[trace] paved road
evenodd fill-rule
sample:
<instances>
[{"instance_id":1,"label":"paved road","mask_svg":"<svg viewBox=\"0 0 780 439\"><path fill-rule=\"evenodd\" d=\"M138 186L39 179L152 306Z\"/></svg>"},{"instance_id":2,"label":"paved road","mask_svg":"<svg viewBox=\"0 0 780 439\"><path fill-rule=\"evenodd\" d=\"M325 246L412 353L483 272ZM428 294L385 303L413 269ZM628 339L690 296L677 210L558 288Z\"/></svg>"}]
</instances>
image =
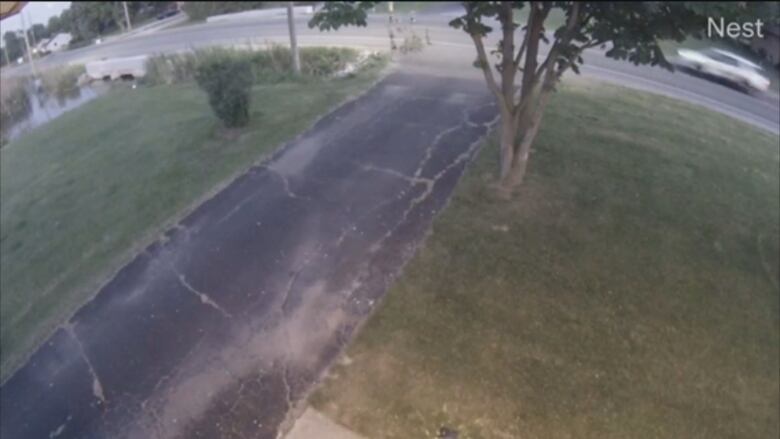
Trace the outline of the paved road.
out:
<instances>
[{"instance_id":1,"label":"paved road","mask_svg":"<svg viewBox=\"0 0 780 439\"><path fill-rule=\"evenodd\" d=\"M404 60L402 72L391 75L372 91L321 120L311 131L291 143L264 166L255 167L193 212L120 271L95 297L66 322L0 390L0 438L211 438L274 438L286 415L369 312L419 244L433 216L442 207L489 122L495 118L495 108L477 71L461 68L463 59L473 54L459 43L438 40L438 30L431 31L436 46ZM363 28L363 35L339 34L333 37L387 44L385 36ZM204 32L182 28L154 35L158 43L177 41L168 32ZM128 40L116 46L130 51L137 40ZM312 34L302 40L322 41Z\"/></svg>"},{"instance_id":2,"label":"paved road","mask_svg":"<svg viewBox=\"0 0 780 439\"><path fill-rule=\"evenodd\" d=\"M599 49L593 49L585 53L584 74L628 86L686 100L729 115L775 133L780 133L780 98L775 94L752 96L711 81L681 73L672 73L657 67L635 66L628 63L607 59ZM79 63L106 57L120 57L154 53L168 53L218 45L261 45L271 42L288 44L287 24L285 18L271 18L260 21L249 20L191 25L53 55L39 63L45 68L62 63ZM321 32L309 29L306 23L308 17L298 17L299 42L303 45L344 45L361 46L379 50L388 50L389 42L385 16L373 16L365 28L343 28L336 32ZM473 45L463 32L449 28L446 23L457 13L448 7L430 14L419 15L416 29L421 36L427 28L433 46L428 50L445 53L454 60L463 60L460 68L467 69L474 57ZM20 66L8 73L21 74L26 72L27 66Z\"/></svg>"},{"instance_id":3,"label":"paved road","mask_svg":"<svg viewBox=\"0 0 780 439\"><path fill-rule=\"evenodd\" d=\"M286 147L266 165L253 168L188 216L121 270L98 294L61 327L1 389L1 438L274 438L284 417L367 314L419 244L435 213L440 210L497 111L481 80L435 77L410 69L390 75L374 89L321 120L312 130Z\"/></svg>"}]
</instances>

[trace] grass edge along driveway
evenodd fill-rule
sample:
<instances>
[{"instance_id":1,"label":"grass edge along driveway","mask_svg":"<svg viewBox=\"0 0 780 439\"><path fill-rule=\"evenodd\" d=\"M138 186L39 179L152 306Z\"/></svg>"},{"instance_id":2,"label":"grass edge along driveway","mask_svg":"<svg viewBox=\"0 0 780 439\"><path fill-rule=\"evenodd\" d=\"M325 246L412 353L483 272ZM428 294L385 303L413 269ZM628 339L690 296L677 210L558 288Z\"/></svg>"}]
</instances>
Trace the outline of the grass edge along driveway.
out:
<instances>
[{"instance_id":1,"label":"grass edge along driveway","mask_svg":"<svg viewBox=\"0 0 780 439\"><path fill-rule=\"evenodd\" d=\"M7 378L44 339L97 291L102 283L171 225L242 172L309 127L317 119L350 97L366 90L377 80L384 62L373 63L353 77L341 79L306 79L253 86L250 124L237 134L226 135L209 107L205 94L192 83L115 90L62 116L2 148L1 221L2 234L0 268L2 275L0 318L3 381Z\"/></svg>"},{"instance_id":2,"label":"grass edge along driveway","mask_svg":"<svg viewBox=\"0 0 780 439\"><path fill-rule=\"evenodd\" d=\"M430 237L310 401L315 408L367 438L435 437L442 425L458 431L461 438L774 438L778 436L778 380L780 331L777 281L780 209L780 155L778 138L721 115L663 97L580 79L563 85L552 100L535 147L529 175L518 196L509 203L496 198L492 189L498 152L493 138L461 181L450 204L436 220Z\"/></svg>"}]
</instances>

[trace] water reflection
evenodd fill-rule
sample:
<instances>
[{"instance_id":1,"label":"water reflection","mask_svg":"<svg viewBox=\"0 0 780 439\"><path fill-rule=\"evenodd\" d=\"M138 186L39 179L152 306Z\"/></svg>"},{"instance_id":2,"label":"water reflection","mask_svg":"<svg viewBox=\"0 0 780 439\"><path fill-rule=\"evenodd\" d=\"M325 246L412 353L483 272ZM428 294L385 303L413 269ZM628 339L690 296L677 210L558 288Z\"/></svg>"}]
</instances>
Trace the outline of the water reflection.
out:
<instances>
[{"instance_id":1,"label":"water reflection","mask_svg":"<svg viewBox=\"0 0 780 439\"><path fill-rule=\"evenodd\" d=\"M26 133L95 98L108 90L109 84L97 83L80 87L58 88L51 90L43 87L40 80L24 80L14 86L3 99L0 124L0 137L2 137L2 144L15 140Z\"/></svg>"}]
</instances>

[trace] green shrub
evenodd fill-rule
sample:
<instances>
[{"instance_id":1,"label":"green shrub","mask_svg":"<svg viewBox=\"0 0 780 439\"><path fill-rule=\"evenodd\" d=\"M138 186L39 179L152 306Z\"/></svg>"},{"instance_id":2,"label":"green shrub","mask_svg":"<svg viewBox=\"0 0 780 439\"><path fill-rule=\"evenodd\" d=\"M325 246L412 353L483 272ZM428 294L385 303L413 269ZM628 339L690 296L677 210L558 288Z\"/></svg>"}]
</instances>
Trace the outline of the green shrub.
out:
<instances>
[{"instance_id":1,"label":"green shrub","mask_svg":"<svg viewBox=\"0 0 780 439\"><path fill-rule=\"evenodd\" d=\"M50 95L52 94L59 99L70 96L79 90L78 82L79 78L86 71L84 65L73 65L60 68L48 70L44 72L40 75L41 85L44 92Z\"/></svg>"},{"instance_id":2,"label":"green shrub","mask_svg":"<svg viewBox=\"0 0 780 439\"><path fill-rule=\"evenodd\" d=\"M254 83L272 83L288 79L292 72L291 54L289 48L272 43L267 49L255 51L223 48L214 48L200 49L192 53L152 56L147 61L144 83L149 85L170 84L193 80L196 68L200 61L214 57L246 60L251 65L251 72ZM348 63L353 62L357 59L357 53L354 49L342 48L308 47L300 50L302 76L307 77L323 77L330 76L344 69Z\"/></svg>"},{"instance_id":3,"label":"green shrub","mask_svg":"<svg viewBox=\"0 0 780 439\"><path fill-rule=\"evenodd\" d=\"M228 127L238 127L246 125L249 120L250 91L253 81L251 64L247 59L224 53L214 53L199 60L195 75L198 85L207 93L210 105L217 116Z\"/></svg>"},{"instance_id":4,"label":"green shrub","mask_svg":"<svg viewBox=\"0 0 780 439\"><path fill-rule=\"evenodd\" d=\"M330 76L344 69L348 63L353 62L357 59L357 51L347 48L332 48L310 47L308 48L302 48L300 52L302 74L310 76Z\"/></svg>"},{"instance_id":5,"label":"green shrub","mask_svg":"<svg viewBox=\"0 0 780 439\"><path fill-rule=\"evenodd\" d=\"M148 85L171 84L193 80L197 63L197 55L192 53L181 53L183 54L158 55L150 57L146 62L146 74L142 82Z\"/></svg>"},{"instance_id":6,"label":"green shrub","mask_svg":"<svg viewBox=\"0 0 780 439\"><path fill-rule=\"evenodd\" d=\"M2 79L2 86L0 86L0 144L6 143L6 137L12 126L29 116L32 110L32 105L28 91L28 78L24 77L18 78L11 77Z\"/></svg>"},{"instance_id":7,"label":"green shrub","mask_svg":"<svg viewBox=\"0 0 780 439\"><path fill-rule=\"evenodd\" d=\"M330 76L345 68L348 63L357 59L357 53L354 49L344 48L309 47L300 49L301 67L302 76L317 77ZM286 79L292 72L291 52L289 48L273 43L267 50L258 51L251 54L253 73L257 82L271 82Z\"/></svg>"}]
</instances>

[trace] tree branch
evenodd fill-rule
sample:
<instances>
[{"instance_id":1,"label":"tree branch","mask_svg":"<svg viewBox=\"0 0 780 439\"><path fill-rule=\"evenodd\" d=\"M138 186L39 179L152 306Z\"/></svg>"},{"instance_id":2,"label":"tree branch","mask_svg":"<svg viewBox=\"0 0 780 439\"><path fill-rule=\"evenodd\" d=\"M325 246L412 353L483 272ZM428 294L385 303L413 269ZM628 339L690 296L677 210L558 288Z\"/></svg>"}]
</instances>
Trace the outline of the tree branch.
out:
<instances>
[{"instance_id":1,"label":"tree branch","mask_svg":"<svg viewBox=\"0 0 780 439\"><path fill-rule=\"evenodd\" d=\"M528 31L530 28L530 13L529 15L529 21L526 27L526 30L524 34L523 40L519 49L516 55L514 63L517 67L519 65L528 43L530 32ZM548 3L545 3L541 12L541 21L543 22L546 18L550 10L552 5ZM523 68L518 70L523 71Z\"/></svg>"},{"instance_id":2,"label":"tree branch","mask_svg":"<svg viewBox=\"0 0 780 439\"><path fill-rule=\"evenodd\" d=\"M526 31L524 35L523 39L516 55L514 62L514 64L516 68L518 67L523 54L524 54L526 46L528 41L528 37L529 33Z\"/></svg>"},{"instance_id":3,"label":"tree branch","mask_svg":"<svg viewBox=\"0 0 780 439\"><path fill-rule=\"evenodd\" d=\"M578 22L581 3L577 2L573 2L571 11L563 34L560 40L556 41L545 60L539 68L534 74L535 77L539 76L544 70L551 67L551 63L554 65L561 47L569 44L573 36L573 32Z\"/></svg>"},{"instance_id":4,"label":"tree branch","mask_svg":"<svg viewBox=\"0 0 780 439\"><path fill-rule=\"evenodd\" d=\"M506 102L513 103L514 98L516 66L513 61L514 49L514 33L515 29L512 8L512 2L508 1L504 1L501 5L501 11L499 16L502 26L502 37L501 46L502 52L501 75L501 84L502 92Z\"/></svg>"},{"instance_id":5,"label":"tree branch","mask_svg":"<svg viewBox=\"0 0 780 439\"><path fill-rule=\"evenodd\" d=\"M594 40L589 43L583 45L579 47L579 51L580 53L585 50L591 48L604 44L607 41L601 40Z\"/></svg>"},{"instance_id":6,"label":"tree branch","mask_svg":"<svg viewBox=\"0 0 780 439\"><path fill-rule=\"evenodd\" d=\"M507 103L503 97L501 90L496 82L489 62L488 61L481 35L477 34L470 34L476 48L478 57L478 61L482 70L489 89L497 98L501 107L502 113L508 109Z\"/></svg>"},{"instance_id":7,"label":"tree branch","mask_svg":"<svg viewBox=\"0 0 780 439\"><path fill-rule=\"evenodd\" d=\"M547 5L538 6L538 2L531 2L528 20L526 28L526 37L528 41L526 50L527 50L523 71L523 75L521 93L521 100L525 98L533 87L535 79L534 71L536 72L538 48L541 30L543 23L543 16L545 10L550 11Z\"/></svg>"},{"instance_id":8,"label":"tree branch","mask_svg":"<svg viewBox=\"0 0 780 439\"><path fill-rule=\"evenodd\" d=\"M580 3L574 2L569 16L564 34L559 41L554 44L543 63L536 69L524 72L524 79L532 72L529 80L527 89L524 81L524 92L521 101L513 115L516 124L519 123L525 108L537 97L537 93L543 92L545 90L537 90L537 88L547 89L553 85L555 80L563 73L564 69L560 69L556 73L554 66L561 46L569 43L573 36L573 32L577 25L580 9ZM542 73L545 74L542 80Z\"/></svg>"}]
</instances>

